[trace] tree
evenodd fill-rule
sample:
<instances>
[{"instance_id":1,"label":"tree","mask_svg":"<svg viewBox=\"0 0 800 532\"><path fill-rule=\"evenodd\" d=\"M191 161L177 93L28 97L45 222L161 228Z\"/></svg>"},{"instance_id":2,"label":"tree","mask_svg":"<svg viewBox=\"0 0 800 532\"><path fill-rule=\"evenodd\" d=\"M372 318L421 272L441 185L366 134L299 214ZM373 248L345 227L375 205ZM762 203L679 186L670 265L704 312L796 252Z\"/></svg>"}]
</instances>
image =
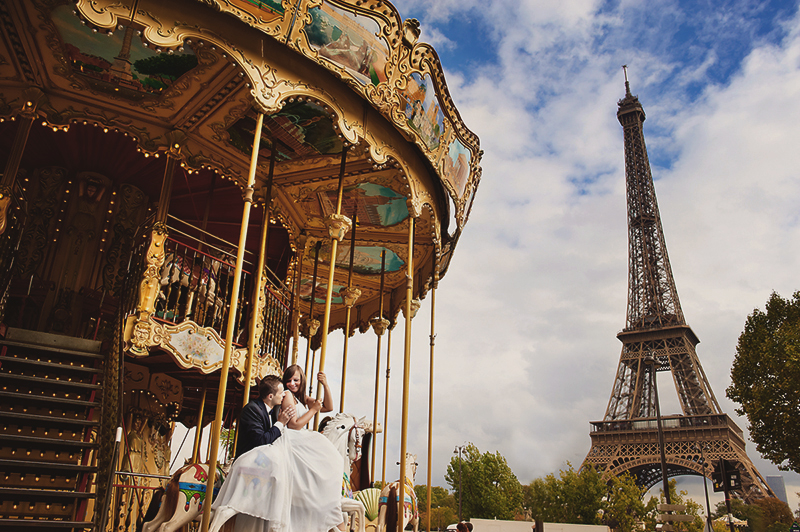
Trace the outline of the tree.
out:
<instances>
[{"instance_id":1,"label":"tree","mask_svg":"<svg viewBox=\"0 0 800 532\"><path fill-rule=\"evenodd\" d=\"M470 443L466 447L461 458L461 478L462 518L513 519L516 511L522 504L522 487L503 456L499 452L482 454L474 444ZM458 504L459 490L459 458L453 457L448 465L445 478L455 493L456 504Z\"/></svg>"},{"instance_id":2,"label":"tree","mask_svg":"<svg viewBox=\"0 0 800 532\"><path fill-rule=\"evenodd\" d=\"M793 521L793 517L788 505L779 499L772 497L764 497L755 501L755 504L761 509L763 517L763 525L765 528L765 532L787 532Z\"/></svg>"},{"instance_id":3,"label":"tree","mask_svg":"<svg viewBox=\"0 0 800 532\"><path fill-rule=\"evenodd\" d=\"M572 465L568 463L568 469L560 471L557 479L554 474L547 475L544 479L536 479L524 488L523 505L531 511L531 515L534 519L558 523L589 524L600 524L603 505L603 498L607 491L607 486L597 471L591 466L584 468L579 472L575 471Z\"/></svg>"},{"instance_id":4,"label":"tree","mask_svg":"<svg viewBox=\"0 0 800 532\"><path fill-rule=\"evenodd\" d=\"M731 513L735 518L747 521L747 526L741 529L744 532L764 532L765 528L763 524L763 512L761 508L755 505L748 505L739 499L731 498ZM711 517L715 518L723 517L727 515L727 507L725 501L721 501L715 505L715 511ZM727 523L724 529L729 530Z\"/></svg>"},{"instance_id":5,"label":"tree","mask_svg":"<svg viewBox=\"0 0 800 532\"><path fill-rule=\"evenodd\" d=\"M766 313L756 308L747 319L744 330L739 338L731 374L732 383L726 391L728 397L742 406L735 411L741 415L746 415L749 423L750 437L756 443L758 452L784 470L800 471L800 433L796 421L800 415L800 396L797 392L800 379L800 292L795 292L791 299L783 299L774 291L766 303Z\"/></svg>"},{"instance_id":6,"label":"tree","mask_svg":"<svg viewBox=\"0 0 800 532\"><path fill-rule=\"evenodd\" d=\"M457 517L457 503L454 496L444 488L437 486L431 486L431 529L444 529L450 524L456 521ZM421 528L427 527L427 485L416 485L414 489L416 494L419 508Z\"/></svg>"},{"instance_id":7,"label":"tree","mask_svg":"<svg viewBox=\"0 0 800 532\"><path fill-rule=\"evenodd\" d=\"M655 516L657 501L652 496L646 505L642 500L647 490L636 485L635 478L627 472L621 476L612 478L606 504L604 508L603 521L607 526L620 532L632 532L640 530L640 523L645 522L644 530L655 530Z\"/></svg>"}]
</instances>

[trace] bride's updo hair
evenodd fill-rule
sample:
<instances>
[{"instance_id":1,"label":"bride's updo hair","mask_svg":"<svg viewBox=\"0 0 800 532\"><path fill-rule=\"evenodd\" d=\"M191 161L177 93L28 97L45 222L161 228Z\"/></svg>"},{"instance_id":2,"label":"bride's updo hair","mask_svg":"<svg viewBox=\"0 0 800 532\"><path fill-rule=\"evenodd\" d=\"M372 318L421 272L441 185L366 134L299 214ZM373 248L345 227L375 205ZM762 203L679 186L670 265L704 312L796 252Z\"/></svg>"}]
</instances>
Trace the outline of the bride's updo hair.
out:
<instances>
[{"instance_id":1,"label":"bride's updo hair","mask_svg":"<svg viewBox=\"0 0 800 532\"><path fill-rule=\"evenodd\" d=\"M300 385L298 391L293 393L299 404L306 406L306 377L302 368L299 365L295 364L287 367L283 374L282 381L286 390L288 390L288 382L294 377L296 373L299 373L300 379Z\"/></svg>"}]
</instances>

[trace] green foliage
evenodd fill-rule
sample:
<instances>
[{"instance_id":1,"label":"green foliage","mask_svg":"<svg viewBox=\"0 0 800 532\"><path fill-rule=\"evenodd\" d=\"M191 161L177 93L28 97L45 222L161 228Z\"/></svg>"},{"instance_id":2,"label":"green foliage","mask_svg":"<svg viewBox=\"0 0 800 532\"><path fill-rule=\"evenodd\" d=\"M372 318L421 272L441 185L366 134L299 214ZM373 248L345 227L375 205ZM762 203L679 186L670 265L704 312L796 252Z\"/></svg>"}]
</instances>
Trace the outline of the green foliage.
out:
<instances>
[{"instance_id":1,"label":"green foliage","mask_svg":"<svg viewBox=\"0 0 800 532\"><path fill-rule=\"evenodd\" d=\"M444 529L450 524L457 520L457 503L453 494L449 493L446 489L438 486L432 486L431 491L432 496L431 501L431 529ZM416 485L414 489L418 500L421 528L427 528L427 485Z\"/></svg>"},{"instance_id":2,"label":"green foliage","mask_svg":"<svg viewBox=\"0 0 800 532\"><path fill-rule=\"evenodd\" d=\"M729 398L742 406L736 412L747 416L751 438L762 455L782 468L800 472L800 431L794 429L800 410L800 394L797 387L800 382L800 292L795 292L791 299L783 299L776 293L772 293L766 304L766 313L756 309L747 319L744 330L739 338L731 374L732 383L726 391Z\"/></svg>"},{"instance_id":3,"label":"green foliage","mask_svg":"<svg viewBox=\"0 0 800 532\"><path fill-rule=\"evenodd\" d=\"M686 506L685 514L695 516L695 520L688 522L677 522L673 523L673 527L676 532L702 532L705 525L705 518L700 515L702 510L701 505L686 496L689 494L685 490L677 491L677 482L674 478L668 481L671 504L684 505ZM665 502L663 488L660 492L661 503Z\"/></svg>"},{"instance_id":4,"label":"green foliage","mask_svg":"<svg viewBox=\"0 0 800 532\"><path fill-rule=\"evenodd\" d=\"M498 452L481 454L477 447L470 443L462 454L461 463L461 475L462 519L474 518L499 519L513 519L516 512L522 505L522 487L503 456ZM455 500L458 505L459 485L459 457L453 457L448 466L445 478L455 492Z\"/></svg>"},{"instance_id":5,"label":"green foliage","mask_svg":"<svg viewBox=\"0 0 800 532\"><path fill-rule=\"evenodd\" d=\"M591 466L583 469L579 472L575 471L572 465L568 463L568 469L560 471L558 479L552 473L543 479L536 479L524 488L523 505L531 510L531 516L535 519L547 522L583 524L600 524L603 505L602 500L608 489L598 472Z\"/></svg>"},{"instance_id":6,"label":"green foliage","mask_svg":"<svg viewBox=\"0 0 800 532\"><path fill-rule=\"evenodd\" d=\"M620 532L632 532L640 530L640 523L645 523L645 530L655 530L655 520L657 500L652 496L646 505L643 500L646 490L636 485L635 478L626 472L623 476L612 478L606 504L604 508L603 523Z\"/></svg>"},{"instance_id":7,"label":"green foliage","mask_svg":"<svg viewBox=\"0 0 800 532\"><path fill-rule=\"evenodd\" d=\"M763 523L763 512L761 508L756 505L751 505L745 504L741 499L731 499L731 514L738 519L747 521L747 526L740 529L743 532L765 532L765 527ZM725 501L720 501L715 507L712 517L717 518L726 516L728 512ZM725 523L725 530L729 531L729 527Z\"/></svg>"}]
</instances>

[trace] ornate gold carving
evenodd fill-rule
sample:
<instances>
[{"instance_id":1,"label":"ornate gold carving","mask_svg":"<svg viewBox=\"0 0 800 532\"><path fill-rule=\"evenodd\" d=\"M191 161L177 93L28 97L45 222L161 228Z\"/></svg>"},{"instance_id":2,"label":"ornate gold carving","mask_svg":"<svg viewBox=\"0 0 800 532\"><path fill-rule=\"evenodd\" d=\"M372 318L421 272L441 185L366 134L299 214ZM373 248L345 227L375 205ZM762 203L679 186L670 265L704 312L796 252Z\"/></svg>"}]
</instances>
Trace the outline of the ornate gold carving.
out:
<instances>
[{"instance_id":1,"label":"ornate gold carving","mask_svg":"<svg viewBox=\"0 0 800 532\"><path fill-rule=\"evenodd\" d=\"M416 44L418 39L420 35L420 24L418 20L412 18L410 19L406 19L403 24L403 40L404 44L410 48Z\"/></svg>"},{"instance_id":2,"label":"ornate gold carving","mask_svg":"<svg viewBox=\"0 0 800 532\"><path fill-rule=\"evenodd\" d=\"M149 320L145 319L146 320L138 319L133 325L132 335L130 339L131 346L129 350L135 356L146 356L148 353L148 349L150 342L150 338L152 330L152 325Z\"/></svg>"},{"instance_id":3,"label":"ornate gold carving","mask_svg":"<svg viewBox=\"0 0 800 532\"><path fill-rule=\"evenodd\" d=\"M372 319L371 318L370 322L376 335L379 336L383 336L390 324L389 319L376 317Z\"/></svg>"},{"instance_id":4,"label":"ornate gold carving","mask_svg":"<svg viewBox=\"0 0 800 532\"><path fill-rule=\"evenodd\" d=\"M420 300L416 298L411 300L411 319L413 320L419 310L421 306ZM403 314L404 318L406 318L406 305L402 305L401 309Z\"/></svg>"},{"instance_id":5,"label":"ornate gold carving","mask_svg":"<svg viewBox=\"0 0 800 532\"><path fill-rule=\"evenodd\" d=\"M335 213L328 216L325 220L325 226L327 227L330 238L335 239L341 242L346 234L352 227L352 221L347 216L340 214L335 214Z\"/></svg>"},{"instance_id":6,"label":"ornate gold carving","mask_svg":"<svg viewBox=\"0 0 800 532\"><path fill-rule=\"evenodd\" d=\"M340 294L343 298L344 301L347 308L352 308L362 293L360 289L352 287L347 287L340 290Z\"/></svg>"},{"instance_id":7,"label":"ornate gold carving","mask_svg":"<svg viewBox=\"0 0 800 532\"><path fill-rule=\"evenodd\" d=\"M307 318L302 321L301 332L304 337L309 338L313 337L317 332L321 324L319 320Z\"/></svg>"}]
</instances>

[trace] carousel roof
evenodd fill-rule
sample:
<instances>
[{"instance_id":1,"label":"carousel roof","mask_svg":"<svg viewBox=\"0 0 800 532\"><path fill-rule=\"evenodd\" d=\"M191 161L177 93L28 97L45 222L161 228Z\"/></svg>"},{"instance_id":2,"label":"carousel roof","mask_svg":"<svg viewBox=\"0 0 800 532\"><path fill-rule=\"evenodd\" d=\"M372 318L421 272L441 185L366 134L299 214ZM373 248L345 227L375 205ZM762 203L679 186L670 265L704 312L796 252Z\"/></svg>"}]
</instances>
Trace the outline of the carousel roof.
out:
<instances>
[{"instance_id":1,"label":"carousel roof","mask_svg":"<svg viewBox=\"0 0 800 532\"><path fill-rule=\"evenodd\" d=\"M112 0L19 0L0 5L0 137L7 156L16 129L12 120L34 109L37 117L21 165L61 165L72 171L95 171L118 183L134 184L153 202L158 199L167 153L181 161L175 173L170 214L235 243L238 234L242 205L258 113L265 113L256 179L255 201L263 208L271 161L274 165L269 266L291 286L299 275L302 312L307 313L312 298L324 304L331 246L323 220L334 211L340 170L344 176L343 215L357 219L352 284L364 292L354 308L352 328L368 329L369 320L378 314L382 255L385 259L386 313L393 319L405 300L409 223L415 219L413 258L416 297L424 296L432 279L435 259L443 275L467 218L481 176L479 139L464 125L450 97L439 60L432 46L418 42L419 28L415 19L403 21L394 6L381 0L139 0L135 2ZM344 304L339 291L348 284L350 234L337 250L331 329L344 326ZM311 288L314 241L323 240L317 287ZM247 248L256 250L261 215L252 216ZM298 244L301 234L310 237L302 250Z\"/></svg>"}]
</instances>

